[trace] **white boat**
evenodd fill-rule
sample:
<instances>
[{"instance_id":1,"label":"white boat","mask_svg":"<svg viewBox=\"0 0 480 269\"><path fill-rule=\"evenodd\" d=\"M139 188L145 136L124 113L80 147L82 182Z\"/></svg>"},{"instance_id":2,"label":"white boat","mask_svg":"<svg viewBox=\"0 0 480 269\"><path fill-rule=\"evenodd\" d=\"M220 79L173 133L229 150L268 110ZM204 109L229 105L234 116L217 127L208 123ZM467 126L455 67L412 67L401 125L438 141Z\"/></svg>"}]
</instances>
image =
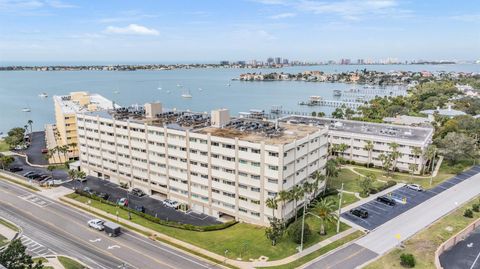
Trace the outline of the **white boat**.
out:
<instances>
[{"instance_id":1,"label":"white boat","mask_svg":"<svg viewBox=\"0 0 480 269\"><path fill-rule=\"evenodd\" d=\"M115 89L114 94L119 94L119 92L120 91L116 90Z\"/></svg>"},{"instance_id":2,"label":"white boat","mask_svg":"<svg viewBox=\"0 0 480 269\"><path fill-rule=\"evenodd\" d=\"M40 94L39 93L39 97L43 98L47 98L48 96L48 94L44 92Z\"/></svg>"},{"instance_id":3,"label":"white boat","mask_svg":"<svg viewBox=\"0 0 480 269\"><path fill-rule=\"evenodd\" d=\"M198 88L199 92L200 91L204 90L202 88Z\"/></svg>"},{"instance_id":4,"label":"white boat","mask_svg":"<svg viewBox=\"0 0 480 269\"><path fill-rule=\"evenodd\" d=\"M188 99L192 98L192 96L188 90L186 91L181 95L182 97L183 98Z\"/></svg>"},{"instance_id":5,"label":"white boat","mask_svg":"<svg viewBox=\"0 0 480 269\"><path fill-rule=\"evenodd\" d=\"M23 112L31 112L31 109L26 107L27 108L23 108L22 111Z\"/></svg>"},{"instance_id":6,"label":"white boat","mask_svg":"<svg viewBox=\"0 0 480 269\"><path fill-rule=\"evenodd\" d=\"M162 90L161 84L159 81L157 89L160 90Z\"/></svg>"},{"instance_id":7,"label":"white boat","mask_svg":"<svg viewBox=\"0 0 480 269\"><path fill-rule=\"evenodd\" d=\"M161 90L162 90L162 87L159 87L156 89Z\"/></svg>"},{"instance_id":8,"label":"white boat","mask_svg":"<svg viewBox=\"0 0 480 269\"><path fill-rule=\"evenodd\" d=\"M230 87L232 85L229 83L225 85L228 87Z\"/></svg>"},{"instance_id":9,"label":"white boat","mask_svg":"<svg viewBox=\"0 0 480 269\"><path fill-rule=\"evenodd\" d=\"M182 87L182 85L180 84L175 85L178 87Z\"/></svg>"}]
</instances>

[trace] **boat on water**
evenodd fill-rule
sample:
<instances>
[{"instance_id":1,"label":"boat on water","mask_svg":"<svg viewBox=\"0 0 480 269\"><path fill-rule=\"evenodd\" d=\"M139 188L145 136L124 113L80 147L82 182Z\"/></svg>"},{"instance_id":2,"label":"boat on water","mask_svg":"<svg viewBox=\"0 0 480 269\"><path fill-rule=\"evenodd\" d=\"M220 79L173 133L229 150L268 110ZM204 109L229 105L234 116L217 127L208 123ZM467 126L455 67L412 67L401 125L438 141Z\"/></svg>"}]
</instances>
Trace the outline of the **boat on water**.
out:
<instances>
[{"instance_id":1,"label":"boat on water","mask_svg":"<svg viewBox=\"0 0 480 269\"><path fill-rule=\"evenodd\" d=\"M48 96L48 94L44 92L38 95L40 98L47 98Z\"/></svg>"},{"instance_id":2,"label":"boat on water","mask_svg":"<svg viewBox=\"0 0 480 269\"><path fill-rule=\"evenodd\" d=\"M162 87L159 87L156 89L161 90L162 90Z\"/></svg>"},{"instance_id":3,"label":"boat on water","mask_svg":"<svg viewBox=\"0 0 480 269\"><path fill-rule=\"evenodd\" d=\"M192 98L192 96L188 90L184 92L181 96L183 98L188 99Z\"/></svg>"},{"instance_id":4,"label":"boat on water","mask_svg":"<svg viewBox=\"0 0 480 269\"><path fill-rule=\"evenodd\" d=\"M157 89L160 90L162 90L161 84L159 81Z\"/></svg>"},{"instance_id":5,"label":"boat on water","mask_svg":"<svg viewBox=\"0 0 480 269\"><path fill-rule=\"evenodd\" d=\"M232 85L229 83L225 85L228 87L230 87Z\"/></svg>"},{"instance_id":6,"label":"boat on water","mask_svg":"<svg viewBox=\"0 0 480 269\"><path fill-rule=\"evenodd\" d=\"M180 84L175 85L178 87L184 87Z\"/></svg>"},{"instance_id":7,"label":"boat on water","mask_svg":"<svg viewBox=\"0 0 480 269\"><path fill-rule=\"evenodd\" d=\"M31 112L31 109L27 107L26 107L22 109L22 112Z\"/></svg>"},{"instance_id":8,"label":"boat on water","mask_svg":"<svg viewBox=\"0 0 480 269\"><path fill-rule=\"evenodd\" d=\"M203 91L203 89L202 88L198 88L199 91Z\"/></svg>"},{"instance_id":9,"label":"boat on water","mask_svg":"<svg viewBox=\"0 0 480 269\"><path fill-rule=\"evenodd\" d=\"M119 94L119 92L120 91L116 90L115 89L114 94Z\"/></svg>"},{"instance_id":10,"label":"boat on water","mask_svg":"<svg viewBox=\"0 0 480 269\"><path fill-rule=\"evenodd\" d=\"M334 90L333 92L333 96L338 96L338 97L342 95L342 94L341 90Z\"/></svg>"},{"instance_id":11,"label":"boat on water","mask_svg":"<svg viewBox=\"0 0 480 269\"><path fill-rule=\"evenodd\" d=\"M308 101L305 101L299 102L299 105L316 106L320 104L323 99L321 96L310 96Z\"/></svg>"}]
</instances>

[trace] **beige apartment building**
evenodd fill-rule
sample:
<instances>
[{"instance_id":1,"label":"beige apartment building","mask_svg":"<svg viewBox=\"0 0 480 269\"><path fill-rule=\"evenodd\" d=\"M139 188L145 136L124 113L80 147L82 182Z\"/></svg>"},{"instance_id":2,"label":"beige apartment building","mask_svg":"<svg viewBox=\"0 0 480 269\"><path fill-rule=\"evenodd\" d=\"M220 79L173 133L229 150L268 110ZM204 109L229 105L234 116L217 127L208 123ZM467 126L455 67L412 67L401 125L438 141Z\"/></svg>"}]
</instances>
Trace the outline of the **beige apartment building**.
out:
<instances>
[{"instance_id":1,"label":"beige apartment building","mask_svg":"<svg viewBox=\"0 0 480 269\"><path fill-rule=\"evenodd\" d=\"M282 118L281 121L292 124L307 124L311 126L317 126L321 128L328 128L328 141L331 148L335 145L346 144L348 148L343 152L335 152L348 160L364 164L368 163L370 157L372 163L379 167L383 164L379 158L380 154L387 154L392 151L388 144L395 142L399 145L397 150L403 155L398 160L396 164L396 168L402 171L410 171L409 164L417 164L416 174L420 173L424 167L426 161L423 154L417 155L413 154L414 148L420 148L424 153L426 149L432 142L432 138L434 130L430 127L416 127L379 123L375 123L327 118L322 118L303 116L289 116ZM369 151L365 150L365 146L368 141L373 142L373 149L369 155Z\"/></svg>"},{"instance_id":2,"label":"beige apartment building","mask_svg":"<svg viewBox=\"0 0 480 269\"><path fill-rule=\"evenodd\" d=\"M55 154L50 161L52 163L62 163L70 159L74 159L78 158L78 146L72 146L74 145L78 145L77 130L77 122L76 117L77 113L89 111L95 111L112 109L114 105L110 100L98 94L90 94L87 92L71 92L69 95L53 96L55 111L55 125L47 125L46 128L47 148L52 149L58 146L72 145L69 148L68 154Z\"/></svg>"},{"instance_id":3,"label":"beige apartment building","mask_svg":"<svg viewBox=\"0 0 480 269\"><path fill-rule=\"evenodd\" d=\"M158 102L140 107L121 108L114 111L80 112L76 115L81 167L86 173L119 184L127 184L131 188L136 187L155 197L162 199L169 198L188 205L191 210L217 217L229 216L238 220L261 225L268 225L273 211L265 205L265 200L306 181L313 181L310 176L319 169L323 174L328 152L327 140L328 128L298 124L243 118L231 118L227 109L215 110L209 115L204 113L165 111ZM290 202L274 211L276 217L287 218L294 215L293 203Z\"/></svg>"}]
</instances>

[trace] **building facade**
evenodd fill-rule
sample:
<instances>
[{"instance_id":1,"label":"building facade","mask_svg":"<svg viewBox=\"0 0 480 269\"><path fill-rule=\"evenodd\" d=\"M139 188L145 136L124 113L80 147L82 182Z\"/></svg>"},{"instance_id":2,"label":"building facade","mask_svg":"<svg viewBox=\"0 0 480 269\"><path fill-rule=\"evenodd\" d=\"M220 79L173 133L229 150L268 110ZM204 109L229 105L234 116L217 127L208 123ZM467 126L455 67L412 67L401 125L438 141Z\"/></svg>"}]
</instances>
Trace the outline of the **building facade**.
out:
<instances>
[{"instance_id":1,"label":"building facade","mask_svg":"<svg viewBox=\"0 0 480 269\"><path fill-rule=\"evenodd\" d=\"M396 168L401 171L405 171L410 172L410 165L414 163L417 167L414 173L419 174L425 166L425 159L423 155L426 149L432 142L433 128L429 127L415 127L355 121L326 118L320 118L304 116L289 116L282 119L282 121L290 123L307 124L324 128L328 128L328 140L330 149L333 150L332 154L339 155L348 160L363 164L370 163L381 168L382 162L379 157L382 154L388 154L393 151L390 145L393 141L399 145L397 149L402 155L396 162ZM340 152L335 150L342 144L346 145L345 150ZM372 143L373 147L370 151L366 149L367 143ZM416 155L416 147L421 153Z\"/></svg>"},{"instance_id":2,"label":"building facade","mask_svg":"<svg viewBox=\"0 0 480 269\"><path fill-rule=\"evenodd\" d=\"M238 220L261 225L268 225L270 217L287 218L294 215L293 203L279 204L278 209L273 211L265 205L265 200L270 197L274 197L282 190L288 191L294 186L313 181L311 175L317 171L323 173L328 153L327 137L328 129L295 124L279 123L247 119L231 119L224 109L212 112L212 117L186 112L153 113L157 117L149 118L140 115L153 115L149 111L151 104L143 112L125 113L121 116L102 112L85 112L77 114L78 134L81 168L89 175L102 178L118 184L127 184L131 188L136 187L155 197L172 199L188 205L190 209L216 217L230 216Z\"/></svg>"},{"instance_id":3,"label":"building facade","mask_svg":"<svg viewBox=\"0 0 480 269\"><path fill-rule=\"evenodd\" d=\"M73 92L68 95L57 96L53 96L55 112L55 125L46 127L47 137L47 145L50 150L58 146L68 146L68 155L58 154L58 156L52 156L50 162L53 163L62 163L70 159L74 159L78 157L77 119L76 121L76 114L86 111L95 111L112 109L115 105L111 101L100 95L96 94L90 94L86 92Z\"/></svg>"}]
</instances>

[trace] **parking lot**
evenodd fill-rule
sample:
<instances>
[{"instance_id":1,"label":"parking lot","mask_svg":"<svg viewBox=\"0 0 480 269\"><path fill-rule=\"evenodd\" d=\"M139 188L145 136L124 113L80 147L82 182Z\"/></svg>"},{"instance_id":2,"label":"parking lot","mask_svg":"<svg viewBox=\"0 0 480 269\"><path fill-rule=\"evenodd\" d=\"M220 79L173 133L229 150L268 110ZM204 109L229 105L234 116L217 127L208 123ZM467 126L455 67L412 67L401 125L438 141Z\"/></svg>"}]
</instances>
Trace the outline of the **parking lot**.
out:
<instances>
[{"instance_id":1,"label":"parking lot","mask_svg":"<svg viewBox=\"0 0 480 269\"><path fill-rule=\"evenodd\" d=\"M476 228L467 238L445 252L440 256L440 262L443 268L448 269L480 269L480 228Z\"/></svg>"},{"instance_id":2,"label":"parking lot","mask_svg":"<svg viewBox=\"0 0 480 269\"><path fill-rule=\"evenodd\" d=\"M148 196L138 197L129 193L124 189L113 183L93 177L87 177L87 181L83 183L79 182L68 182L62 185L71 188L77 188L82 189L87 186L92 190L98 193L103 192L107 193L111 196L107 199L112 202L116 202L121 198L127 198L129 202L128 206L133 209L137 206L144 206L145 210L145 213L155 216L161 219L200 226L204 226L221 223L213 217L191 211L185 213L166 206L160 200L152 198Z\"/></svg>"},{"instance_id":3,"label":"parking lot","mask_svg":"<svg viewBox=\"0 0 480 269\"><path fill-rule=\"evenodd\" d=\"M349 212L345 212L341 214L342 218L346 219L368 230L372 230L390 220L427 200L432 197L461 182L466 179L480 172L480 166L476 166L452 178L447 180L433 188L425 191L417 191L409 189L405 187L400 188L386 195L396 201L396 206L390 206L375 200L366 203L358 207L367 210L369 215L368 218L363 219L353 215Z\"/></svg>"}]
</instances>

